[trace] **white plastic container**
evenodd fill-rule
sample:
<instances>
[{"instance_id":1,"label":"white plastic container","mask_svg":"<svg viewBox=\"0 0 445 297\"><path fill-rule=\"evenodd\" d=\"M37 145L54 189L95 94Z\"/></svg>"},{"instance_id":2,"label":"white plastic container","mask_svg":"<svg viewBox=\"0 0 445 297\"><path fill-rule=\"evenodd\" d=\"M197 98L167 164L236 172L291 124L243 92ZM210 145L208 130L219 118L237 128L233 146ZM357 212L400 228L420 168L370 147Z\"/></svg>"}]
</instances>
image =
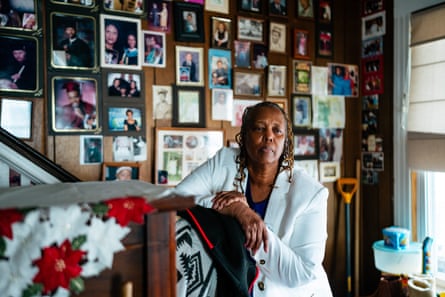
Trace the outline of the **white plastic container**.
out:
<instances>
[{"instance_id":1,"label":"white plastic container","mask_svg":"<svg viewBox=\"0 0 445 297\"><path fill-rule=\"evenodd\" d=\"M377 269L383 272L394 274L399 274L422 273L422 243L415 242L411 242L407 248L398 250L391 248L386 247L383 240L381 240L374 242L373 246L375 265Z\"/></svg>"}]
</instances>

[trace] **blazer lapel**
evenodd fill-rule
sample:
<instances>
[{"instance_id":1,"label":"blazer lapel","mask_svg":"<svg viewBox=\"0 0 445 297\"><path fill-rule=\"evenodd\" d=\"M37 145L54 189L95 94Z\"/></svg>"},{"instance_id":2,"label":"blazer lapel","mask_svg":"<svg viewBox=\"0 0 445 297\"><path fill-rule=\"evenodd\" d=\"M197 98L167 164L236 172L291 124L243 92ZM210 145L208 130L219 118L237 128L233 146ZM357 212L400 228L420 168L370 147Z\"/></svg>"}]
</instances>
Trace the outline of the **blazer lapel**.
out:
<instances>
[{"instance_id":1,"label":"blazer lapel","mask_svg":"<svg viewBox=\"0 0 445 297\"><path fill-rule=\"evenodd\" d=\"M270 199L268 204L264 220L266 225L273 231L277 234L279 230L280 224L281 219L286 209L286 196L289 190L290 184L288 181L288 176L287 172L281 172L278 176L276 181L275 186L271 193Z\"/></svg>"}]
</instances>

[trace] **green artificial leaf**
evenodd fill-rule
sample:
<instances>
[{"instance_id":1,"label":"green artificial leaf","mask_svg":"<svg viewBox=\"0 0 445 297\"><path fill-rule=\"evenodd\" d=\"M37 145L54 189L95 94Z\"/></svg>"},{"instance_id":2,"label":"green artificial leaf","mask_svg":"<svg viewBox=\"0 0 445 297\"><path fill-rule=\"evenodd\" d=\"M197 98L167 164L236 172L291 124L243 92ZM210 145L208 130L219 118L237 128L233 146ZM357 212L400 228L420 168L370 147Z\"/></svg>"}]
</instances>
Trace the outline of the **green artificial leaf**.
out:
<instances>
[{"instance_id":1,"label":"green artificial leaf","mask_svg":"<svg viewBox=\"0 0 445 297\"><path fill-rule=\"evenodd\" d=\"M84 291L85 287L83 279L80 277L76 277L78 278L72 278L70 281L70 290L75 293L78 294L79 294Z\"/></svg>"}]
</instances>

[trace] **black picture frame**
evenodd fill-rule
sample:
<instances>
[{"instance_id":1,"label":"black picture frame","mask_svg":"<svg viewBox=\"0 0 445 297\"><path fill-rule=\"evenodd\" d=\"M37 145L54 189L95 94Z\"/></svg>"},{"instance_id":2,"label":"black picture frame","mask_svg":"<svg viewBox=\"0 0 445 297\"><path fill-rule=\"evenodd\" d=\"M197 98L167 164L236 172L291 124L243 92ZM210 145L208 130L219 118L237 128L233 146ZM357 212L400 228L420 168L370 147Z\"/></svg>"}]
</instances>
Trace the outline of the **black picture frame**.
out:
<instances>
[{"instance_id":1,"label":"black picture frame","mask_svg":"<svg viewBox=\"0 0 445 297\"><path fill-rule=\"evenodd\" d=\"M81 75L77 73L53 73L49 75L48 84L48 126L50 135L65 134L86 134L99 133L101 130L101 116L100 87L99 77L96 75ZM83 118L77 115L80 113L83 115ZM75 102L76 98L80 101Z\"/></svg>"},{"instance_id":2,"label":"black picture frame","mask_svg":"<svg viewBox=\"0 0 445 297\"><path fill-rule=\"evenodd\" d=\"M183 87L173 86L173 102L172 109L173 107L172 127L185 127L204 128L206 124L205 104L204 89L203 87Z\"/></svg>"},{"instance_id":3,"label":"black picture frame","mask_svg":"<svg viewBox=\"0 0 445 297\"><path fill-rule=\"evenodd\" d=\"M66 0L50 0L49 4L54 6L58 6L66 8L70 8L85 9L93 10L96 8L97 2L96 0L90 0L74 2L74 1L67 2Z\"/></svg>"},{"instance_id":4,"label":"black picture frame","mask_svg":"<svg viewBox=\"0 0 445 297\"><path fill-rule=\"evenodd\" d=\"M115 103L105 102L103 105L103 118L104 116L103 133L105 135L110 135L117 136L121 135L126 136L144 136L146 129L146 124L145 104L136 104L128 102L123 102ZM133 112L132 113L132 117L136 120L136 126L130 127L129 130L125 130L125 120L127 120L129 111Z\"/></svg>"},{"instance_id":5,"label":"black picture frame","mask_svg":"<svg viewBox=\"0 0 445 297\"><path fill-rule=\"evenodd\" d=\"M319 131L316 129L298 129L294 128L293 130L294 140L293 138L294 146L294 160L319 160Z\"/></svg>"},{"instance_id":6,"label":"black picture frame","mask_svg":"<svg viewBox=\"0 0 445 297\"><path fill-rule=\"evenodd\" d=\"M144 71L119 70L108 69L102 71L102 91L104 102L120 102L143 103L145 96Z\"/></svg>"},{"instance_id":7,"label":"black picture frame","mask_svg":"<svg viewBox=\"0 0 445 297\"><path fill-rule=\"evenodd\" d=\"M262 13L263 9L263 0L244 0L242 1L237 1L238 3L238 9L241 11L252 13Z\"/></svg>"},{"instance_id":8,"label":"black picture frame","mask_svg":"<svg viewBox=\"0 0 445 297\"><path fill-rule=\"evenodd\" d=\"M278 4L276 1L277 0L266 0L268 1L267 6L268 4L268 12L270 16L279 16L286 17L287 15L287 0L278 0Z\"/></svg>"},{"instance_id":9,"label":"black picture frame","mask_svg":"<svg viewBox=\"0 0 445 297\"><path fill-rule=\"evenodd\" d=\"M316 8L317 14L317 21L320 23L328 24L332 24L333 18L333 1L331 0L318 0L315 2L317 6Z\"/></svg>"},{"instance_id":10,"label":"black picture frame","mask_svg":"<svg viewBox=\"0 0 445 297\"><path fill-rule=\"evenodd\" d=\"M69 13L65 13L54 11L49 14L48 23L51 34L48 40L47 46L50 50L48 52L49 70L85 70L90 71L94 70L98 71L98 53L96 50L98 46L97 39L97 19L91 15L84 15ZM73 42L69 41L75 36L76 38Z\"/></svg>"},{"instance_id":11,"label":"black picture frame","mask_svg":"<svg viewBox=\"0 0 445 297\"><path fill-rule=\"evenodd\" d=\"M21 1L15 1L12 4L11 1L2 1L2 5L0 13L0 31L11 31L19 33L26 32L35 32L41 31L42 26L41 21L40 1L34 0L25 0ZM42 33L38 33L39 35Z\"/></svg>"},{"instance_id":12,"label":"black picture frame","mask_svg":"<svg viewBox=\"0 0 445 297\"><path fill-rule=\"evenodd\" d=\"M39 97L43 96L43 66L41 63L43 60L42 54L41 39L36 36L3 34L0 37L0 65L0 95L10 96Z\"/></svg>"},{"instance_id":13,"label":"black picture frame","mask_svg":"<svg viewBox=\"0 0 445 297\"><path fill-rule=\"evenodd\" d=\"M316 46L317 50L316 54L318 56L316 57L327 58L333 57L334 43L334 39L333 30L332 26L324 24L319 24L317 27L316 38L317 48Z\"/></svg>"},{"instance_id":14,"label":"black picture frame","mask_svg":"<svg viewBox=\"0 0 445 297\"><path fill-rule=\"evenodd\" d=\"M175 31L175 40L185 42L204 42L204 35L203 6L195 3L174 2L173 8L175 23L174 21Z\"/></svg>"}]
</instances>

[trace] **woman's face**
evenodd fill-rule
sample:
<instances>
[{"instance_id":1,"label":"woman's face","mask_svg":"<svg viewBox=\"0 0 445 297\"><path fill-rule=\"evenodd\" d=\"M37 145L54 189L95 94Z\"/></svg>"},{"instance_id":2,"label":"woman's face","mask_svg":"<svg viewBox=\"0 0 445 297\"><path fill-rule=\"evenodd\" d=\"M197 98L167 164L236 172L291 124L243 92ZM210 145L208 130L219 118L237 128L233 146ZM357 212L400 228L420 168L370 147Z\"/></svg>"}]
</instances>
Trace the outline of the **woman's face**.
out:
<instances>
[{"instance_id":1,"label":"woman's face","mask_svg":"<svg viewBox=\"0 0 445 297\"><path fill-rule=\"evenodd\" d=\"M247 123L248 127L245 141L245 145L248 159L250 164L263 165L271 164L278 165L279 159L283 152L286 138L287 138L287 124L284 116L279 109L271 107L262 107L257 110L250 123Z\"/></svg>"},{"instance_id":2,"label":"woman's face","mask_svg":"<svg viewBox=\"0 0 445 297\"><path fill-rule=\"evenodd\" d=\"M105 32L105 42L108 44L113 45L117 42L118 36L118 32L117 27L111 24L110 24L106 27Z\"/></svg>"},{"instance_id":3,"label":"woman's face","mask_svg":"<svg viewBox=\"0 0 445 297\"><path fill-rule=\"evenodd\" d=\"M129 35L127 39L128 46L131 48L135 48L136 46L136 39L134 35Z\"/></svg>"}]
</instances>

